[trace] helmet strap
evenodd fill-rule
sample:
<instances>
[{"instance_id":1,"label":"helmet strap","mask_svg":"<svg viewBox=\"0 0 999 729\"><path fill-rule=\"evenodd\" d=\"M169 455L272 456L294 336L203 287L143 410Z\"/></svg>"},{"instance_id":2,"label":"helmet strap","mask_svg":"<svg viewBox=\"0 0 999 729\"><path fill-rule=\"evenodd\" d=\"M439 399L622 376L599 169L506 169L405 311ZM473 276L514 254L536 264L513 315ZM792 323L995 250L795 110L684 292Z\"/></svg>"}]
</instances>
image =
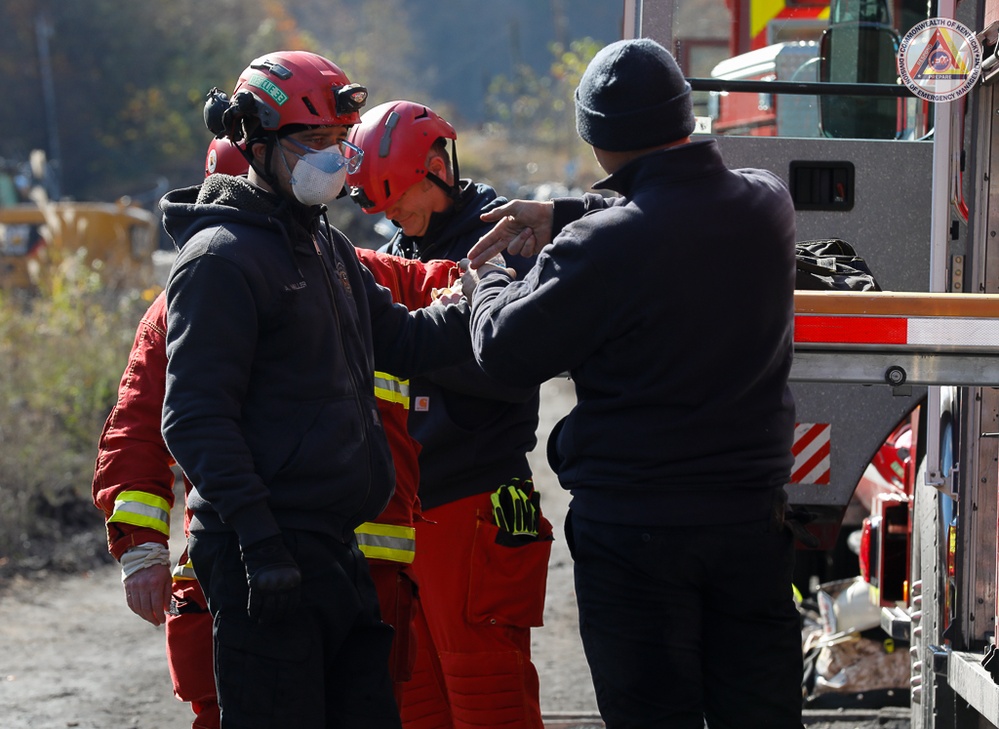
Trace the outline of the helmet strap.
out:
<instances>
[{"instance_id":1,"label":"helmet strap","mask_svg":"<svg viewBox=\"0 0 999 729\"><path fill-rule=\"evenodd\" d=\"M453 175L455 191L459 189L460 175L456 147L456 140L451 138L451 155Z\"/></svg>"},{"instance_id":2,"label":"helmet strap","mask_svg":"<svg viewBox=\"0 0 999 729\"><path fill-rule=\"evenodd\" d=\"M251 146L248 142L241 146L233 142L232 144L246 161L250 167L253 167L254 159Z\"/></svg>"},{"instance_id":3,"label":"helmet strap","mask_svg":"<svg viewBox=\"0 0 999 729\"><path fill-rule=\"evenodd\" d=\"M460 196L460 175L457 157L455 140L451 139L451 151L452 173L454 184L450 186L443 180L433 173L428 171L426 178L442 189L452 201L457 202Z\"/></svg>"},{"instance_id":4,"label":"helmet strap","mask_svg":"<svg viewBox=\"0 0 999 729\"><path fill-rule=\"evenodd\" d=\"M458 185L450 186L443 180L432 172L428 172L426 175L426 179L427 179L439 187L452 201L456 201L458 196L459 190Z\"/></svg>"},{"instance_id":5,"label":"helmet strap","mask_svg":"<svg viewBox=\"0 0 999 729\"><path fill-rule=\"evenodd\" d=\"M266 148L266 153L263 166L258 163L252 152L251 142L247 142L245 156L258 176L268 184L276 195L284 197L280 189L277 175L271 171L272 164L276 147L279 146L279 139L276 132L270 131L263 140L258 138L252 141L256 143L263 143ZM282 161L286 162L282 154Z\"/></svg>"}]
</instances>

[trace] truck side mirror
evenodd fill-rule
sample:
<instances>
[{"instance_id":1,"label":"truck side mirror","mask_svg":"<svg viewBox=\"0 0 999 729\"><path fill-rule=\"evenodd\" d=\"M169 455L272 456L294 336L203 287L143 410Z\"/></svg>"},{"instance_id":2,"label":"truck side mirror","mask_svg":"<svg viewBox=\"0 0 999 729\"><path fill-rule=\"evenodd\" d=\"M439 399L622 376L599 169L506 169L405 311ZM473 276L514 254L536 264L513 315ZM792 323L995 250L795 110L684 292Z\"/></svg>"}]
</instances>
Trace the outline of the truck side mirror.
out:
<instances>
[{"instance_id":1,"label":"truck side mirror","mask_svg":"<svg viewBox=\"0 0 999 729\"><path fill-rule=\"evenodd\" d=\"M883 24L857 21L832 25L823 32L819 46L819 81L836 83L867 83L896 84L898 76L896 62L899 44L898 36L892 28ZM899 134L901 123L898 99L893 97L823 95L819 97L821 131L825 137L881 139L895 139Z\"/></svg>"}]
</instances>

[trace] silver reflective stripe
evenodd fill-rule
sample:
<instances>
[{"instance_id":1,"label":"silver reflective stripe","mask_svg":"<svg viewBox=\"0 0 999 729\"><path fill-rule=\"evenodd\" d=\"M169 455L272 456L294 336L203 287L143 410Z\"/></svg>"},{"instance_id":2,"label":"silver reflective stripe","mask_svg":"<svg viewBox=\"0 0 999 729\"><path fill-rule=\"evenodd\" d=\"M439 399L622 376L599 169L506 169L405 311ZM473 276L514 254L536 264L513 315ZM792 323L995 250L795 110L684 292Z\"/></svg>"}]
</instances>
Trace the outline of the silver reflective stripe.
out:
<instances>
[{"instance_id":1,"label":"silver reflective stripe","mask_svg":"<svg viewBox=\"0 0 999 729\"><path fill-rule=\"evenodd\" d=\"M153 494L141 491L124 491L116 499L112 515L108 519L108 523L117 522L153 529L169 537L170 530L169 515L170 506L166 500Z\"/></svg>"},{"instance_id":2,"label":"silver reflective stripe","mask_svg":"<svg viewBox=\"0 0 999 729\"><path fill-rule=\"evenodd\" d=\"M374 391L377 398L388 402L392 402L400 404L408 410L410 406L409 381L400 379L388 374L376 371L374 374Z\"/></svg>"},{"instance_id":3,"label":"silver reflective stripe","mask_svg":"<svg viewBox=\"0 0 999 729\"><path fill-rule=\"evenodd\" d=\"M368 522L358 526L355 532L359 548L367 558L399 562L408 564L412 562L415 556L415 529L411 527Z\"/></svg>"}]
</instances>

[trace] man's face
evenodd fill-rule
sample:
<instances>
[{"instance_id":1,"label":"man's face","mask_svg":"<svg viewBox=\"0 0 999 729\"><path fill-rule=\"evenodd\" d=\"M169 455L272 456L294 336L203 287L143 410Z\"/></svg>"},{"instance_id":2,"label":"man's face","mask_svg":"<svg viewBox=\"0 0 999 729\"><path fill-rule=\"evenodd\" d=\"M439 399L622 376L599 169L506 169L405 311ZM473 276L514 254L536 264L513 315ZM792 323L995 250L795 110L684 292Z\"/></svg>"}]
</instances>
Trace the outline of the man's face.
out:
<instances>
[{"instance_id":1,"label":"man's face","mask_svg":"<svg viewBox=\"0 0 999 729\"><path fill-rule=\"evenodd\" d=\"M303 151L300 147L285 140L291 139L305 147L318 151L340 144L346 140L350 127L346 125L335 125L302 130L286 136L280 140L272 161L272 171L276 176L279 184L286 195L292 196L290 184L291 172ZM266 152L265 145L259 144L254 146L254 153L260 163L264 163Z\"/></svg>"},{"instance_id":2,"label":"man's face","mask_svg":"<svg viewBox=\"0 0 999 729\"><path fill-rule=\"evenodd\" d=\"M424 178L407 189L399 199L385 210L385 216L400 227L405 235L412 237L420 237L425 234L429 225L431 215L436 212L443 212L451 206L451 200L440 187L428 179ZM429 171L444 180L447 179L445 166L441 157L433 157L428 164Z\"/></svg>"},{"instance_id":3,"label":"man's face","mask_svg":"<svg viewBox=\"0 0 999 729\"><path fill-rule=\"evenodd\" d=\"M306 129L286 136L305 146L318 151L343 142L347 137L350 127L346 125L336 125Z\"/></svg>"}]
</instances>

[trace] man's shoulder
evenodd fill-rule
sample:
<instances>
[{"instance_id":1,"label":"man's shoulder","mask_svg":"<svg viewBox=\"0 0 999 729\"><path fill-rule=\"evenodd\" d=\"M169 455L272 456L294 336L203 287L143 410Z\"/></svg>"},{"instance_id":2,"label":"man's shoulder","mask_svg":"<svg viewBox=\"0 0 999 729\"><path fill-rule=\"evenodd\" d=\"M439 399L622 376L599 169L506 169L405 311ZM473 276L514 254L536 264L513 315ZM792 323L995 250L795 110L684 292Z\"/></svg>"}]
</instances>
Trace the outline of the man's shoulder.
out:
<instances>
[{"instance_id":1,"label":"man's shoulder","mask_svg":"<svg viewBox=\"0 0 999 729\"><path fill-rule=\"evenodd\" d=\"M465 194L469 195L469 203L466 208L473 210L477 215L508 202L508 198L499 194L491 185L481 182L475 182L468 180Z\"/></svg>"},{"instance_id":2,"label":"man's shoulder","mask_svg":"<svg viewBox=\"0 0 999 729\"><path fill-rule=\"evenodd\" d=\"M206 254L225 255L233 253L238 240L246 241L250 239L250 246L257 235L245 230L246 226L229 222L216 221L205 225L194 232L181 248L179 254L178 259L190 258Z\"/></svg>"},{"instance_id":3,"label":"man's shoulder","mask_svg":"<svg viewBox=\"0 0 999 729\"><path fill-rule=\"evenodd\" d=\"M764 206L768 208L774 217L781 213L786 216L794 217L794 204L788 184L783 178L770 170L757 168L747 168L740 171L747 182L755 187L758 200L765 200Z\"/></svg>"},{"instance_id":4,"label":"man's shoulder","mask_svg":"<svg viewBox=\"0 0 999 729\"><path fill-rule=\"evenodd\" d=\"M180 249L173 267L177 269L199 259L211 258L217 260L223 260L242 270L259 269L287 258L289 254L285 239L274 229L267 229L235 220L217 222L205 226L194 232Z\"/></svg>"},{"instance_id":5,"label":"man's shoulder","mask_svg":"<svg viewBox=\"0 0 999 729\"><path fill-rule=\"evenodd\" d=\"M500 197L500 196L496 189L489 184L484 182L472 182L471 186L477 195L483 198L491 200Z\"/></svg>"},{"instance_id":6,"label":"man's shoulder","mask_svg":"<svg viewBox=\"0 0 999 729\"><path fill-rule=\"evenodd\" d=\"M739 174L747 178L765 183L769 186L776 186L787 190L787 183L778 175L772 171L764 168L759 168L747 167L745 168L739 168L732 170L734 173Z\"/></svg>"}]
</instances>

